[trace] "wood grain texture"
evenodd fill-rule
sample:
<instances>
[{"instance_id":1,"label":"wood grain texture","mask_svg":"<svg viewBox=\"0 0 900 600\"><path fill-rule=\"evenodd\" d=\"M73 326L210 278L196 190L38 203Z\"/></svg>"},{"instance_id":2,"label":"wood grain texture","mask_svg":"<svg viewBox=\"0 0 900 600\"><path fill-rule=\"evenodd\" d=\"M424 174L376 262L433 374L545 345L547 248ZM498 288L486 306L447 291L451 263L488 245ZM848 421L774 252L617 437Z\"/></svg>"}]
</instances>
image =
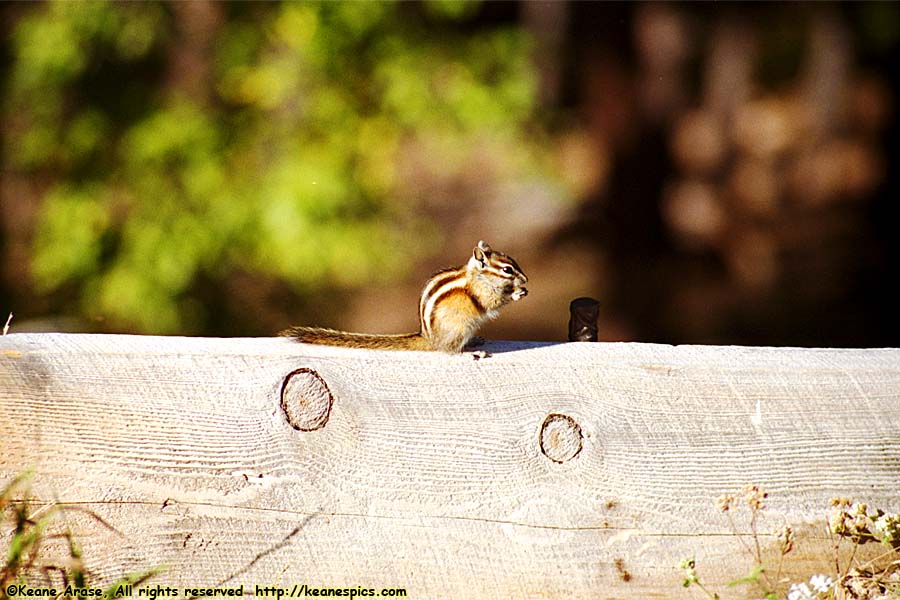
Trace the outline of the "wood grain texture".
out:
<instances>
[{"instance_id":1,"label":"wood grain texture","mask_svg":"<svg viewBox=\"0 0 900 600\"><path fill-rule=\"evenodd\" d=\"M169 566L151 582L174 585L286 585L404 587L412 598L618 598L691 597L680 586L679 559L695 554L703 579L715 586L745 574L749 563L725 518L712 506L715 497L754 482L770 492L763 530L791 524L802 533L785 567L799 578L831 567L830 542L820 522L831 496L851 496L888 510L900 511L900 349L857 350L598 344L488 344L491 358L411 352L384 353L303 345L284 339L216 339L96 335L20 334L0 338L0 481L31 467L36 471L31 493L40 501L87 507L117 529L113 531L81 513L65 513L83 548L88 566L102 583L154 564ZM280 403L286 377L300 368L316 372L334 398L324 425L310 432L292 428ZM582 436L577 454L562 440L559 463L541 450L571 429ZM541 432L550 415L562 415L557 431Z\"/></svg>"}]
</instances>

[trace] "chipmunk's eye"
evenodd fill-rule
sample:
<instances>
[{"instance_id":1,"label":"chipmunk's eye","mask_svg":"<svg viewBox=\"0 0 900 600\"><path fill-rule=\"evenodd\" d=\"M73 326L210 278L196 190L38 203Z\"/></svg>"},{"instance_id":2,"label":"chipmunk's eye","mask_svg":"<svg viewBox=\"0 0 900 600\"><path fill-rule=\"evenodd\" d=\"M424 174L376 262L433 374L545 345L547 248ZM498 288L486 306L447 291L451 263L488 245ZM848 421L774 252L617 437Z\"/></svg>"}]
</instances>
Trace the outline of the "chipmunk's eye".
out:
<instances>
[{"instance_id":1,"label":"chipmunk's eye","mask_svg":"<svg viewBox=\"0 0 900 600\"><path fill-rule=\"evenodd\" d=\"M504 266L502 269L502 273L509 275L513 275L514 271L512 267L508 266Z\"/></svg>"}]
</instances>

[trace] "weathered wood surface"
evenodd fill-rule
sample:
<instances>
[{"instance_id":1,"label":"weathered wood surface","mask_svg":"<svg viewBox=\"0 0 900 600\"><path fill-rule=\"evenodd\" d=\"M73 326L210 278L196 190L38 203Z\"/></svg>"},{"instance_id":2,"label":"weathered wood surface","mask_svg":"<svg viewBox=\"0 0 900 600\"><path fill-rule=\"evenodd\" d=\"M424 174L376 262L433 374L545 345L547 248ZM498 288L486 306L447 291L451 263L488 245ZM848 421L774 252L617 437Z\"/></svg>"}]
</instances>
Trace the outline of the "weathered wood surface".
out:
<instances>
[{"instance_id":1,"label":"weathered wood surface","mask_svg":"<svg viewBox=\"0 0 900 600\"><path fill-rule=\"evenodd\" d=\"M32 494L39 499L86 507L114 526L118 533L77 512L64 513L84 549L88 566L101 582L156 564L169 567L151 582L174 585L309 585L339 587L403 587L412 598L616 598L691 597L680 588L679 559L694 554L705 580L714 586L745 574L749 563L725 518L712 506L715 497L754 482L770 491L763 530L791 523L802 535L784 567L799 578L831 567L831 546L824 529L802 526L822 519L831 496L852 496L889 510L900 510L900 349L851 350L599 344L492 344L489 359L425 353L382 353L300 345L285 339L212 339L18 333L0 339L0 481L33 467ZM286 376L302 367L316 372L333 396L331 409L299 431L288 423L280 402ZM315 375L304 371L296 380L308 403L288 410L316 412L325 400L315 394ZM567 446L567 426L581 429L581 450ZM554 413L558 429L541 432L542 424ZM541 439L558 461L551 460L541 449Z\"/></svg>"}]
</instances>

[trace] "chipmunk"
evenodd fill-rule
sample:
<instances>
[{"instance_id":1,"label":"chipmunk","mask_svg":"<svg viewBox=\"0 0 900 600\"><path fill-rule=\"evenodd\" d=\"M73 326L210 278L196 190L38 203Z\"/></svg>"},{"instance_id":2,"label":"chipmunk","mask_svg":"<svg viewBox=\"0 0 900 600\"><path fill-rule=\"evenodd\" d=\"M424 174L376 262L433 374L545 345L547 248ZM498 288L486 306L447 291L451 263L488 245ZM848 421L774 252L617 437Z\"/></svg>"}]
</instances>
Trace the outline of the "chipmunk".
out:
<instances>
[{"instance_id":1,"label":"chipmunk","mask_svg":"<svg viewBox=\"0 0 900 600\"><path fill-rule=\"evenodd\" d=\"M487 321L496 318L501 307L513 301L517 301L527 295L527 290L523 285L528 279L513 258L492 249L484 241L479 241L467 263L461 267L442 270L429 279L422 292L419 307L419 332L407 334L381 335L350 333L321 328L305 327L292 327L283 331L279 335L291 337L300 342L344 347L391 350L423 350L459 353L472 341L479 327Z\"/></svg>"}]
</instances>

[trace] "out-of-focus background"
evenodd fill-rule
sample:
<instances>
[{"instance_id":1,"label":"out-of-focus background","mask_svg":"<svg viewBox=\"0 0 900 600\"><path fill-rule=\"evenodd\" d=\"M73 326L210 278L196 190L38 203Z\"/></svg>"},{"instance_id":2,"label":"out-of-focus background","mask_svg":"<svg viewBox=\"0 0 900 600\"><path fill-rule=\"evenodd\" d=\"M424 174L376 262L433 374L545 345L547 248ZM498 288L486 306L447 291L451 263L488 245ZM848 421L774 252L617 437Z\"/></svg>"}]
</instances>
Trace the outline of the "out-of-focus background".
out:
<instances>
[{"instance_id":1,"label":"out-of-focus background","mask_svg":"<svg viewBox=\"0 0 900 600\"><path fill-rule=\"evenodd\" d=\"M362 331L395 332L415 329L419 289L434 270L463 263L479 238L517 258L530 278L530 295L488 328L486 338L564 340L570 299L585 295L600 299L602 340L838 346L900 345L897 100L900 5L894 3L637 4L570 2L342 2L228 3L198 2L53 2L0 4L0 132L0 322L13 311L12 331L66 330L233 336L269 335L290 324L315 324Z\"/></svg>"}]
</instances>

